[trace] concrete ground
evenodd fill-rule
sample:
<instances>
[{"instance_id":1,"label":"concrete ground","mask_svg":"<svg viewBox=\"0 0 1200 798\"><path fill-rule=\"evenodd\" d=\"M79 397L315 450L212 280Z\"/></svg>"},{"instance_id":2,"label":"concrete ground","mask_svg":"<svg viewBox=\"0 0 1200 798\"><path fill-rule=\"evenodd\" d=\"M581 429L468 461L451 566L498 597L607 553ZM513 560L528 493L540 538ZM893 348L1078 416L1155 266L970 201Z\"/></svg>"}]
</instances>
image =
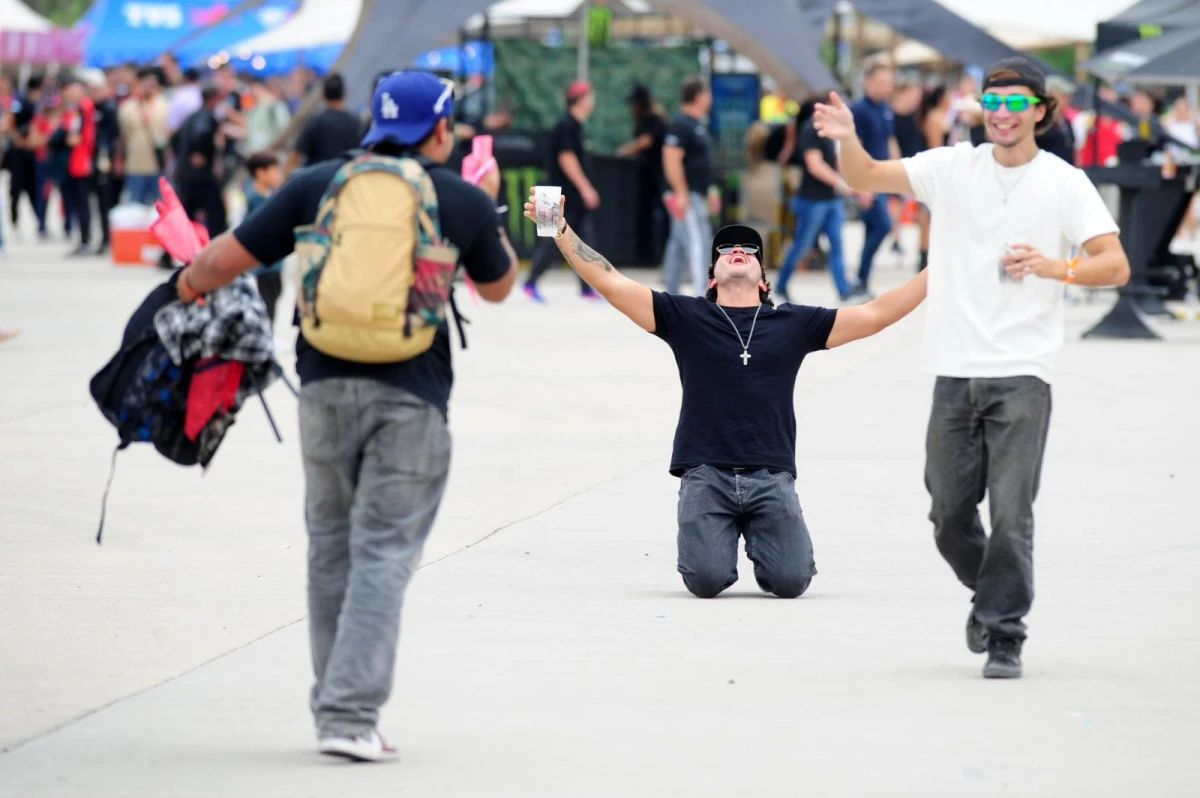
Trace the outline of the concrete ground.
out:
<instances>
[{"instance_id":1,"label":"concrete ground","mask_svg":"<svg viewBox=\"0 0 1200 798\"><path fill-rule=\"evenodd\" d=\"M403 753L399 765L351 766L318 757L305 701L310 679L305 620L305 539L294 398L279 384L268 395L286 439L277 445L259 407L248 404L207 474L177 467L139 446L119 456L103 547L93 542L114 434L90 401L86 382L114 351L127 315L162 274L63 258L60 245L14 245L0 265L0 327L20 326L24 333L0 351L0 796L308 796L397 794L434 796L1067 796L1193 796L1200 773L1200 653L1196 487L1200 482L1200 441L1194 407L1200 391L1200 323L1164 323L1164 342L1080 341L1111 299L1071 306L1038 514L1038 589L1021 682L985 682L961 638L968 598L933 547L922 478L924 433L932 379L916 370L922 311L874 339L810 357L798 381L799 488L821 571L807 595L792 602L761 596L744 561L743 579L721 598L703 602L686 595L674 567L675 481L666 471L680 392L670 351L610 309L581 303L564 273L549 282L547 307L532 307L519 294L500 307L470 307L470 350L455 353L459 379L450 414L456 442L451 486L407 601L394 695L381 728ZM824 275L802 275L793 288L806 303L828 303L833 296ZM880 288L908 274L884 257L877 274Z\"/></svg>"}]
</instances>

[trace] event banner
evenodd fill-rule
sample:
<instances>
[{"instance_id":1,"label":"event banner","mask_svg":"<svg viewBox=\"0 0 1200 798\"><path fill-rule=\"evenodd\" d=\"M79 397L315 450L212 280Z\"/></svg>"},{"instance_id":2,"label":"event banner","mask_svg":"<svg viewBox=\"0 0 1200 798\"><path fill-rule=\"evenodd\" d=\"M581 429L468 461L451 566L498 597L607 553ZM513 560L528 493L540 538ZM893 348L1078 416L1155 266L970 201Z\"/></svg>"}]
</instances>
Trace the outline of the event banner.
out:
<instances>
[{"instance_id":1,"label":"event banner","mask_svg":"<svg viewBox=\"0 0 1200 798\"><path fill-rule=\"evenodd\" d=\"M85 34L81 31L58 29L45 31L11 31L7 30L0 32L0 61L6 64L43 64L54 63L71 65L81 63L83 54Z\"/></svg>"},{"instance_id":2,"label":"event banner","mask_svg":"<svg viewBox=\"0 0 1200 798\"><path fill-rule=\"evenodd\" d=\"M717 159L723 169L737 169L743 167L746 161L745 135L750 125L758 119L760 80L757 74L731 73L716 73L711 76L712 108L710 115L710 127L717 146Z\"/></svg>"}]
</instances>

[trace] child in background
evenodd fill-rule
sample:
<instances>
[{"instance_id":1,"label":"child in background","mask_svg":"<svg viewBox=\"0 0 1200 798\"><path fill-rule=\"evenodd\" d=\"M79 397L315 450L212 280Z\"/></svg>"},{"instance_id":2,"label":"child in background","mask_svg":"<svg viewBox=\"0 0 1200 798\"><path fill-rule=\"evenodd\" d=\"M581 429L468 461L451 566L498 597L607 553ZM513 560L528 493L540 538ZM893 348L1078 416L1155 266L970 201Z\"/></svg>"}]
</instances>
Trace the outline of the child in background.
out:
<instances>
[{"instance_id":1,"label":"child in background","mask_svg":"<svg viewBox=\"0 0 1200 798\"><path fill-rule=\"evenodd\" d=\"M271 152L262 152L252 155L246 162L246 167L251 178L246 188L246 212L248 217L254 213L283 182L283 173L277 157ZM282 261L273 264L260 266L253 271L259 292L267 307L271 321L274 322L276 307L282 291Z\"/></svg>"}]
</instances>

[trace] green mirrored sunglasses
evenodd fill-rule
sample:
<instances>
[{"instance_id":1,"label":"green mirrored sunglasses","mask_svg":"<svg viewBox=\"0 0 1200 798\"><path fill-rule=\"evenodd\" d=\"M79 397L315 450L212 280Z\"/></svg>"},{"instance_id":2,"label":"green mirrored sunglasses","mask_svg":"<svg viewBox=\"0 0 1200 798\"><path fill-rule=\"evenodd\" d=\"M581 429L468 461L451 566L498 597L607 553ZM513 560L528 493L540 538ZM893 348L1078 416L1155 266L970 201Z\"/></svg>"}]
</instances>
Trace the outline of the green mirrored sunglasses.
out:
<instances>
[{"instance_id":1,"label":"green mirrored sunglasses","mask_svg":"<svg viewBox=\"0 0 1200 798\"><path fill-rule=\"evenodd\" d=\"M980 102L983 108L989 111L996 111L1000 109L1001 105L1005 106L1009 112L1018 113L1025 111L1031 106L1042 102L1039 97L1021 94L1016 94L1003 96L995 93L986 93L981 96Z\"/></svg>"}]
</instances>

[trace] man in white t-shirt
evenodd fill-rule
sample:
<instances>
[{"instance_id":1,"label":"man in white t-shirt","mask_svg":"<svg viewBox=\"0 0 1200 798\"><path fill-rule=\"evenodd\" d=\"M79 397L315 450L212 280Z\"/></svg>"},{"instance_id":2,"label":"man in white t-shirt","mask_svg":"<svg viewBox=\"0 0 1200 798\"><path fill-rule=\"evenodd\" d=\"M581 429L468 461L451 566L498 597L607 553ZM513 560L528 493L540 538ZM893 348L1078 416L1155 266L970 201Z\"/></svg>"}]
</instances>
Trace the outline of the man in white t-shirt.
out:
<instances>
[{"instance_id":1,"label":"man in white t-shirt","mask_svg":"<svg viewBox=\"0 0 1200 798\"><path fill-rule=\"evenodd\" d=\"M927 440L926 484L931 495L936 544L960 581L975 593L966 629L969 649L989 655L984 677L1013 679L1021 674L1020 654L1033 595L1033 503L1037 493L1051 407L1050 381L1054 356L1063 344L1063 294L1066 281L1086 286L1125 285L1130 273L1114 220L1084 172L1038 149L1033 136L1053 122L1057 102L1046 93L1044 74L1026 58L999 61L986 74L981 99L990 144L935 148L904 160L874 161L859 145L850 111L835 94L828 105L816 105L814 124L821 135L840 141L840 166L849 186L860 191L912 195L930 208L932 217L926 331L922 355L923 367L937 376ZM992 536L986 535L977 509L986 492L990 499ZM1074 247L1088 257L1071 257Z\"/></svg>"}]
</instances>

